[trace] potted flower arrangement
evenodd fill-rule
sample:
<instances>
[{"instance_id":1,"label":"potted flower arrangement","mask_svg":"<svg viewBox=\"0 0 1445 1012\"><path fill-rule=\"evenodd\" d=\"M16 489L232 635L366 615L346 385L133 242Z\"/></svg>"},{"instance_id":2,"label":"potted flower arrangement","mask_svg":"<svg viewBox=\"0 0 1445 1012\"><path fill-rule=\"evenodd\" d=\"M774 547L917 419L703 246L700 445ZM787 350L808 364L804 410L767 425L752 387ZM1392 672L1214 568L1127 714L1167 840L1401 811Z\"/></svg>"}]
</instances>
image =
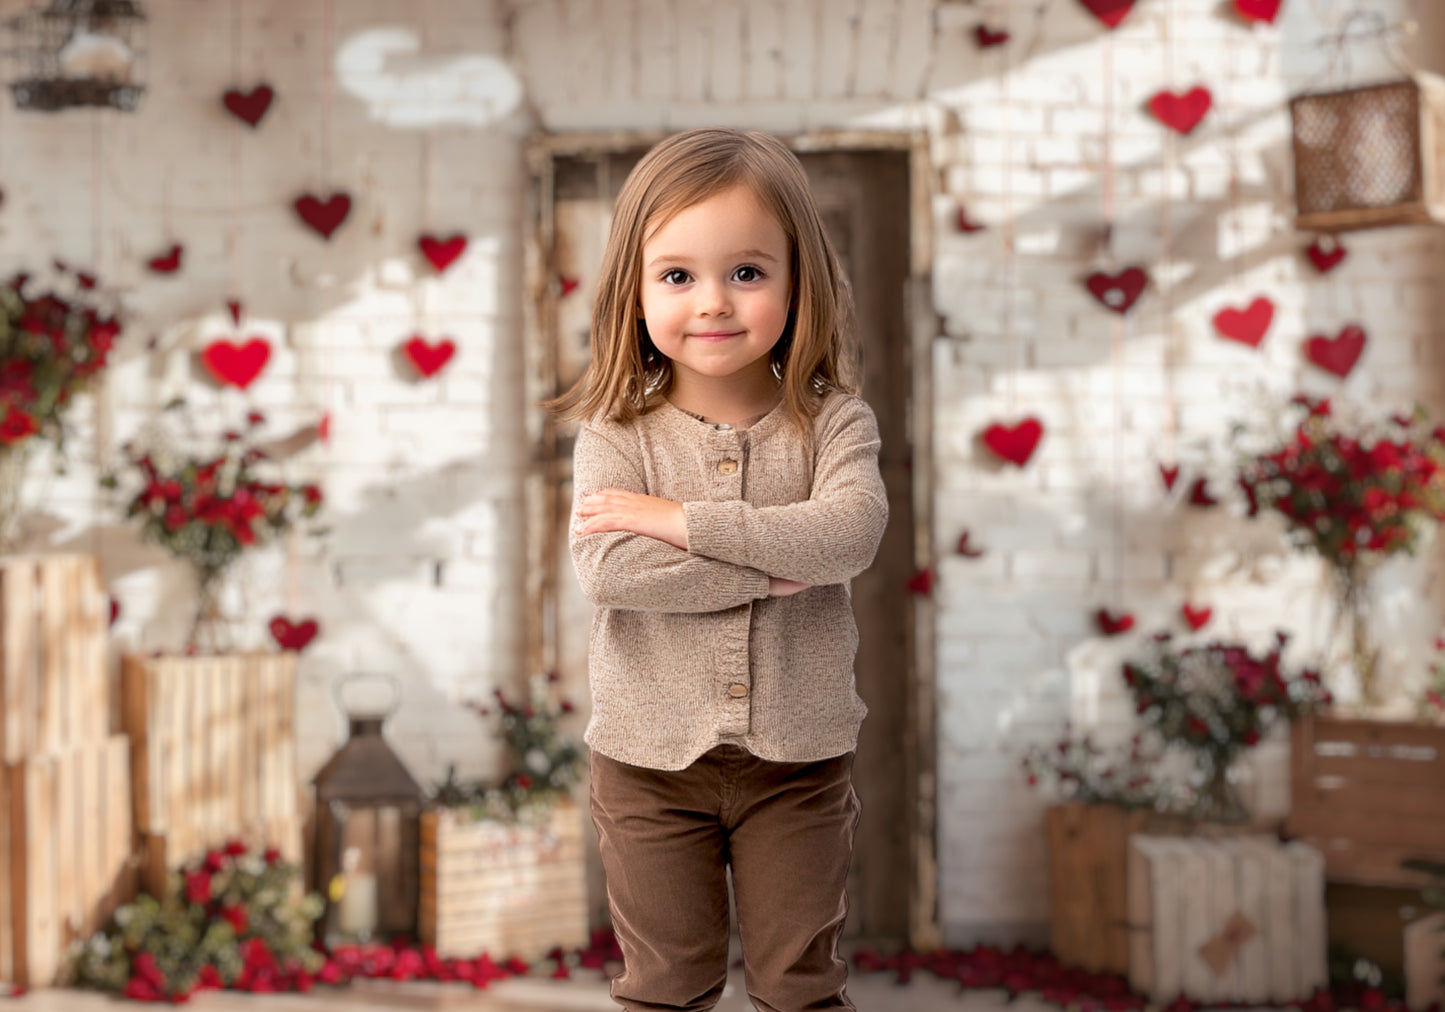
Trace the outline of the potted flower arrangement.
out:
<instances>
[{"instance_id":1,"label":"potted flower arrangement","mask_svg":"<svg viewBox=\"0 0 1445 1012\"><path fill-rule=\"evenodd\" d=\"M1281 632L1270 650L1258 655L1244 645L1214 641L1178 649L1167 634L1154 637L1147 656L1125 662L1122 675L1133 697L1137 714L1147 729L1167 746L1189 752L1195 765L1192 817L1221 821L1244 821L1249 813L1230 778L1230 770L1242 752L1258 744L1271 729L1282 721L1291 721L1328 703L1331 697L1317 672L1307 669L1294 674L1284 672L1281 656L1287 637Z\"/></svg>"},{"instance_id":2,"label":"potted flower arrangement","mask_svg":"<svg viewBox=\"0 0 1445 1012\"><path fill-rule=\"evenodd\" d=\"M53 291L27 296L28 275L18 275L0 286L0 551L10 547L16 538L21 511L19 499L30 454L39 442L48 442L63 451L66 433L64 417L67 410L104 369L121 327L113 315L104 313L78 297L63 297Z\"/></svg>"},{"instance_id":3,"label":"potted flower arrangement","mask_svg":"<svg viewBox=\"0 0 1445 1012\"><path fill-rule=\"evenodd\" d=\"M147 446L127 443L122 450L132 488L125 506L126 516L139 522L143 539L158 544L191 567L197 583L197 604L187 639L187 649L224 649L229 645L219 600L223 580L244 552L273 542L302 520L315 517L324 499L318 486L311 483L290 484L280 479L278 466L256 442L257 432L266 418L254 410L247 415L245 431L224 431L219 445L187 450L163 435ZM115 473L103 480L108 487L118 488L125 478ZM182 410L184 402L174 401L167 411Z\"/></svg>"},{"instance_id":4,"label":"potted flower arrangement","mask_svg":"<svg viewBox=\"0 0 1445 1012\"><path fill-rule=\"evenodd\" d=\"M1328 401L1300 397L1291 403L1302 412L1289 419L1290 428L1259 450L1246 454L1239 469L1239 483L1248 499L1250 516L1265 508L1283 517L1293 544L1320 557L1332 571L1339 603L1340 625L1345 626L1353 665L1364 701L1378 702L1378 649L1370 632L1369 583L1381 562L1395 555L1414 553L1423 539L1445 515L1445 429L1430 426L1421 412L1378 420L1344 419Z\"/></svg>"}]
</instances>

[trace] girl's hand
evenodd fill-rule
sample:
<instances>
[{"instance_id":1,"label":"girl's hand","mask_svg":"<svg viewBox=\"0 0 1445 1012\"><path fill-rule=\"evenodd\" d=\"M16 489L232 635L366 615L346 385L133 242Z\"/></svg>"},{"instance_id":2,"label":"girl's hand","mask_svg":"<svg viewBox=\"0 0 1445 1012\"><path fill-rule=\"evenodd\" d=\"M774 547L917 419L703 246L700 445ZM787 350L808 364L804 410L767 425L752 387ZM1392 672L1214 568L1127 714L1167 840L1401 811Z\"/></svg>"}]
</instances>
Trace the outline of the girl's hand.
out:
<instances>
[{"instance_id":1,"label":"girl's hand","mask_svg":"<svg viewBox=\"0 0 1445 1012\"><path fill-rule=\"evenodd\" d=\"M778 578L769 577L769 596L778 597L787 597L809 588L810 584Z\"/></svg>"},{"instance_id":2,"label":"girl's hand","mask_svg":"<svg viewBox=\"0 0 1445 1012\"><path fill-rule=\"evenodd\" d=\"M582 498L576 510L575 533L581 535L604 532L627 531L662 541L684 550L688 548L685 516L682 503L614 488L607 488Z\"/></svg>"}]
</instances>

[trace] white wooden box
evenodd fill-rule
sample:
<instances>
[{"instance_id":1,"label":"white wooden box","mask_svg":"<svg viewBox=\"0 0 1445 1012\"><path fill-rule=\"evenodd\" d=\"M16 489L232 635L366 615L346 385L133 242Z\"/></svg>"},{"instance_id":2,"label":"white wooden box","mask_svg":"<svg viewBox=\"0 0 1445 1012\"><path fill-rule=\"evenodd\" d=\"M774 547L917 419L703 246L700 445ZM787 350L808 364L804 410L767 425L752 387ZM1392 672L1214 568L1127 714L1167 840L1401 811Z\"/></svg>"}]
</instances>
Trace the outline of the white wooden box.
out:
<instances>
[{"instance_id":1,"label":"white wooden box","mask_svg":"<svg viewBox=\"0 0 1445 1012\"><path fill-rule=\"evenodd\" d=\"M1301 843L1281 844L1270 837L1160 837L1140 835L1131 839L1128 868L1131 986L1157 1002L1168 1003L1180 996L1199 1002L1283 1003L1303 999L1327 984L1327 945L1324 900L1324 856Z\"/></svg>"}]
</instances>

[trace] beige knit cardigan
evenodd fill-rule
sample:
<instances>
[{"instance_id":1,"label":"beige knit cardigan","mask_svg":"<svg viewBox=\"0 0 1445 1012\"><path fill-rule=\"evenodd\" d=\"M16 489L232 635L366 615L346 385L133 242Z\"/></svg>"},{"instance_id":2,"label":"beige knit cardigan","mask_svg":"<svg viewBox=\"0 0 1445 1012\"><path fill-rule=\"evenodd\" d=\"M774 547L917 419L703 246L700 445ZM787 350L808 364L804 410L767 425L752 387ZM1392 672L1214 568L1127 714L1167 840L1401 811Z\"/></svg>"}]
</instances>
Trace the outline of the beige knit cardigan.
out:
<instances>
[{"instance_id":1,"label":"beige knit cardigan","mask_svg":"<svg viewBox=\"0 0 1445 1012\"><path fill-rule=\"evenodd\" d=\"M847 582L871 564L887 521L889 508L877 461L880 444L874 413L859 396L829 393L814 424L815 444L810 453L782 403L746 429L706 423L664 401L627 425L601 419L582 425L574 450L574 505L591 492L614 487L683 502L688 550L626 531L570 536L570 546L581 588L596 608L589 641L589 676L593 706L585 738L590 747L618 761L663 770L680 770L714 746L730 741L772 761L814 761L852 751L866 709L854 690L853 661L858 641ZM790 597L769 597L769 575L814 585Z\"/></svg>"}]
</instances>

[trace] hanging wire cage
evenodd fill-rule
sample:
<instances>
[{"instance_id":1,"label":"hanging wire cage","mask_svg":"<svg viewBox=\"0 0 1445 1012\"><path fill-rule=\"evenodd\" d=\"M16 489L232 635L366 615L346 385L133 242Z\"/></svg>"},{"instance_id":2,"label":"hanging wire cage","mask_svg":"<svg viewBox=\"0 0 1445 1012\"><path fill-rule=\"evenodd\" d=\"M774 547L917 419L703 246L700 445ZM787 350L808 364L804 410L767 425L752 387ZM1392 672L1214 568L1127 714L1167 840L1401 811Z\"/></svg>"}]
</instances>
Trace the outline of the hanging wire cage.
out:
<instances>
[{"instance_id":1,"label":"hanging wire cage","mask_svg":"<svg viewBox=\"0 0 1445 1012\"><path fill-rule=\"evenodd\" d=\"M137 0L51 0L45 5L15 17L5 25L13 42L8 51L19 69L9 82L17 109L49 112L80 107L106 107L126 111L135 110L145 89L142 76L146 52L146 16Z\"/></svg>"}]
</instances>

